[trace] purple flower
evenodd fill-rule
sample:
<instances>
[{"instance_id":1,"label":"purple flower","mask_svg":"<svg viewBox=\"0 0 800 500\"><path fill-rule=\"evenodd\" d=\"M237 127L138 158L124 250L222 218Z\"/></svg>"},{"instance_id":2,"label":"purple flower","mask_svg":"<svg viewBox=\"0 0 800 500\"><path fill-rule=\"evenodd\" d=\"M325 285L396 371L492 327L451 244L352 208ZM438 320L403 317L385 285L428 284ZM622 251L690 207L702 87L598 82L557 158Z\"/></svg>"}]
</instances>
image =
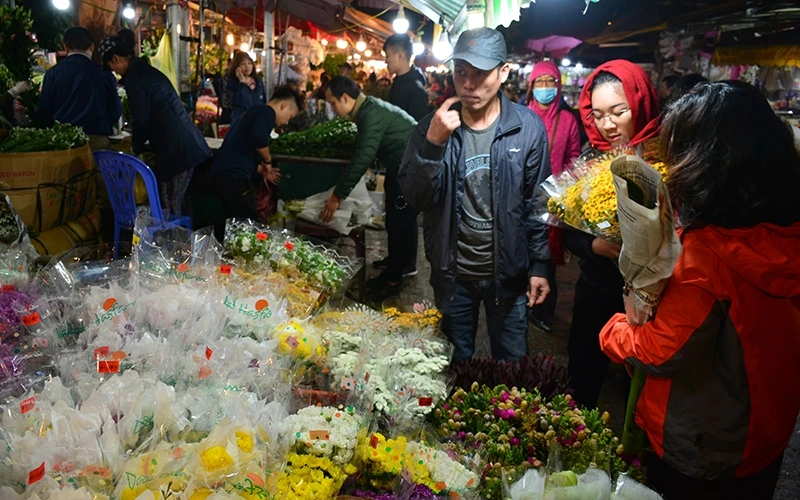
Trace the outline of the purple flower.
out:
<instances>
[{"instance_id":1,"label":"purple flower","mask_svg":"<svg viewBox=\"0 0 800 500\"><path fill-rule=\"evenodd\" d=\"M517 446L520 444L520 440L516 437L512 437L509 442L513 446Z\"/></svg>"},{"instance_id":2,"label":"purple flower","mask_svg":"<svg viewBox=\"0 0 800 500\"><path fill-rule=\"evenodd\" d=\"M496 418L505 418L501 416L505 411L506 410L501 410L498 408L494 408L493 413Z\"/></svg>"},{"instance_id":3,"label":"purple flower","mask_svg":"<svg viewBox=\"0 0 800 500\"><path fill-rule=\"evenodd\" d=\"M579 432L586 429L586 426L582 424L580 425L578 425L577 430Z\"/></svg>"},{"instance_id":4,"label":"purple flower","mask_svg":"<svg viewBox=\"0 0 800 500\"><path fill-rule=\"evenodd\" d=\"M631 462L631 465L638 468L642 467L642 465L640 461L634 458Z\"/></svg>"},{"instance_id":5,"label":"purple flower","mask_svg":"<svg viewBox=\"0 0 800 500\"><path fill-rule=\"evenodd\" d=\"M448 410L449 409L449 405L445 403L445 404L442 405L442 407L444 410Z\"/></svg>"},{"instance_id":6,"label":"purple flower","mask_svg":"<svg viewBox=\"0 0 800 500\"><path fill-rule=\"evenodd\" d=\"M503 402L507 402L510 396L510 394L506 391L501 394L501 401Z\"/></svg>"},{"instance_id":7,"label":"purple flower","mask_svg":"<svg viewBox=\"0 0 800 500\"><path fill-rule=\"evenodd\" d=\"M490 403L493 405L497 403L497 398L491 398Z\"/></svg>"},{"instance_id":8,"label":"purple flower","mask_svg":"<svg viewBox=\"0 0 800 500\"><path fill-rule=\"evenodd\" d=\"M520 405L522 401L521 397L517 396L514 401L514 402L516 405Z\"/></svg>"},{"instance_id":9,"label":"purple flower","mask_svg":"<svg viewBox=\"0 0 800 500\"><path fill-rule=\"evenodd\" d=\"M466 436L466 432L462 431L458 433L458 436L460 440L464 440Z\"/></svg>"}]
</instances>

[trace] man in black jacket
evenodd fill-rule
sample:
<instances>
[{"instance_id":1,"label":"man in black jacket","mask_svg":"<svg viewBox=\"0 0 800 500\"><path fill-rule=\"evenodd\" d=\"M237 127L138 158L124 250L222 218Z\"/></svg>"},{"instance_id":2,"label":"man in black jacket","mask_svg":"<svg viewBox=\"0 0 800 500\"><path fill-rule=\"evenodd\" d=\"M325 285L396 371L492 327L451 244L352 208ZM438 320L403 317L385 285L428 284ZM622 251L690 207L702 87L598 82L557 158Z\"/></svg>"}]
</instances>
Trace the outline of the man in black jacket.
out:
<instances>
[{"instance_id":1,"label":"man in black jacket","mask_svg":"<svg viewBox=\"0 0 800 500\"><path fill-rule=\"evenodd\" d=\"M410 207L403 196L398 183L396 171L387 171L384 184L386 213L386 228L388 235L388 245L389 257L373 262L373 266L379 269L397 268L401 277L417 275L416 263L418 242L417 211ZM389 73L395 74L389 97L389 102L405 111L418 122L429 113L427 93L425 89L425 78L421 70L412 64L413 46L411 38L406 34L395 34L386 40L383 48ZM379 279L371 281L372 287L385 292L398 278L396 273L383 272Z\"/></svg>"},{"instance_id":2,"label":"man in black jacket","mask_svg":"<svg viewBox=\"0 0 800 500\"><path fill-rule=\"evenodd\" d=\"M166 75L134 55L134 48L119 36L109 36L102 43L100 49L104 63L122 77L121 84L125 85L132 112L132 144L134 154L144 154L147 141L156 158L148 162L159 182L161 203L165 217L170 213L185 214L184 200L194 169L212 159L212 153L200 131L187 112L176 90Z\"/></svg>"},{"instance_id":3,"label":"man in black jacket","mask_svg":"<svg viewBox=\"0 0 800 500\"><path fill-rule=\"evenodd\" d=\"M550 175L546 133L543 123L532 111L508 100L499 89L509 75L505 40L499 32L487 27L463 32L454 49L454 81L458 95L447 100L437 112L421 121L413 134L400 168L399 181L404 194L413 207L424 212L424 240L437 305L443 313L443 330L455 346L454 363L472 358L481 301L485 305L492 356L507 360L515 360L527 355L527 330L526 307L542 303L550 290L546 277L550 255L546 227L536 219L534 209L537 186Z\"/></svg>"}]
</instances>

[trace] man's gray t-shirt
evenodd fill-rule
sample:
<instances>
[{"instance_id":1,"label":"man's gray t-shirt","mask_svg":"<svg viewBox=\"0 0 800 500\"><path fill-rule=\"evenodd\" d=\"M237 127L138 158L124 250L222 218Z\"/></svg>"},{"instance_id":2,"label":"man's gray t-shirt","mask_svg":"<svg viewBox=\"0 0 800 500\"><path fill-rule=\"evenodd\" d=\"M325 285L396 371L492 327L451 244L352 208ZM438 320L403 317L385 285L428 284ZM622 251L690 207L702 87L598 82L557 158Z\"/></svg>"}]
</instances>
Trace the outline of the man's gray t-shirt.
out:
<instances>
[{"instance_id":1,"label":"man's gray t-shirt","mask_svg":"<svg viewBox=\"0 0 800 500\"><path fill-rule=\"evenodd\" d=\"M493 221L494 217L493 210L492 170L490 151L499 119L497 119L487 128L478 132L462 124L464 132L465 181L459 237L457 248L457 265L458 279L490 279L494 274Z\"/></svg>"}]
</instances>

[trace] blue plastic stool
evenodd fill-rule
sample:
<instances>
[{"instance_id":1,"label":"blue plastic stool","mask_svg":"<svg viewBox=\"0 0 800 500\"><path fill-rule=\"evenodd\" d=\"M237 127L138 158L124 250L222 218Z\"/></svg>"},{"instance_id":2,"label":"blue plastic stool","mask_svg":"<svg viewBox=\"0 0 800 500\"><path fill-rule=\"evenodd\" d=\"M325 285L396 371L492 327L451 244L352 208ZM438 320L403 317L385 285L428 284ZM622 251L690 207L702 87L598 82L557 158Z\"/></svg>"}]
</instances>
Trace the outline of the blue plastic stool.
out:
<instances>
[{"instance_id":1,"label":"blue plastic stool","mask_svg":"<svg viewBox=\"0 0 800 500\"><path fill-rule=\"evenodd\" d=\"M144 181L149 200L151 217L157 220L164 220L160 199L157 179L149 166L134 156L114 151L97 151L93 155L103 177L107 189L114 213L115 224L114 233L114 259L118 258L118 244L122 228L133 230L137 214L134 189L134 185L136 174L140 175ZM170 214L168 221L191 230L192 226L190 217L174 214Z\"/></svg>"}]
</instances>

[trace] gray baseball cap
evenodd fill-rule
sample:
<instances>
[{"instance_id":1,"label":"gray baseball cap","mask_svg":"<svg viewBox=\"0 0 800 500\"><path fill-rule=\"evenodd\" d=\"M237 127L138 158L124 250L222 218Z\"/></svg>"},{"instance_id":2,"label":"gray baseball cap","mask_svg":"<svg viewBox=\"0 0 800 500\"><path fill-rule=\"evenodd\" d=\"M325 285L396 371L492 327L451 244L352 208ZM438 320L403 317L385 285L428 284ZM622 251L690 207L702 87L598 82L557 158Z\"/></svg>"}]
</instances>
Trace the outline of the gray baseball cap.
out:
<instances>
[{"instance_id":1,"label":"gray baseball cap","mask_svg":"<svg viewBox=\"0 0 800 500\"><path fill-rule=\"evenodd\" d=\"M452 58L454 60L462 60L478 69L487 71L507 62L507 52L505 39L501 33L496 30L486 27L482 27L462 32L455 46Z\"/></svg>"}]
</instances>

